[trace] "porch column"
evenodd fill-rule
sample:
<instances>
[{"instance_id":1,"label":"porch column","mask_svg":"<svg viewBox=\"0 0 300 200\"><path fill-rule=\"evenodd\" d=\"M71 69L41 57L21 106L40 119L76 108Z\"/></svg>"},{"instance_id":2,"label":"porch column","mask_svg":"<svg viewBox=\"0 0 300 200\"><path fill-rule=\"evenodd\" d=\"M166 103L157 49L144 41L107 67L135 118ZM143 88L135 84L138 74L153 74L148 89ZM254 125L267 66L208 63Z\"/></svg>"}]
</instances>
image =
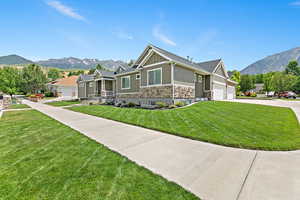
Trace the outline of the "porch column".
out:
<instances>
[{"instance_id":1,"label":"porch column","mask_svg":"<svg viewBox=\"0 0 300 200\"><path fill-rule=\"evenodd\" d=\"M103 92L103 93L104 95L104 92L106 97L105 88L105 81L103 78L101 81L101 91L102 89L101 94ZM103 95L101 95L101 96L102 96Z\"/></svg>"}]
</instances>

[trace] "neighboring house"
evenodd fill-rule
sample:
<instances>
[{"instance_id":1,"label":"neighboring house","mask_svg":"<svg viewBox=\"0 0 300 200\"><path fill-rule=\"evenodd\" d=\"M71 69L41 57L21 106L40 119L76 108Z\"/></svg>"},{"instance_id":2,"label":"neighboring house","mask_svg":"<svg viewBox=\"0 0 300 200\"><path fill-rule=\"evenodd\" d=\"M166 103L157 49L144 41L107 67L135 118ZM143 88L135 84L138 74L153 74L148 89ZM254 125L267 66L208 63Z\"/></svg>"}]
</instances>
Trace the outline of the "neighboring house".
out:
<instances>
[{"instance_id":1,"label":"neighboring house","mask_svg":"<svg viewBox=\"0 0 300 200\"><path fill-rule=\"evenodd\" d=\"M127 69L120 67L114 72L108 72L96 70L93 75L81 75L78 79L78 93L80 99L97 99L101 101L132 102L139 104L153 104L156 102L161 101L172 104L178 101L182 101L189 103L200 100L216 100L231 99L235 98L235 90L236 82L230 80L222 60L220 59L205 62L197 63L191 61L164 50L153 45L148 45L132 67Z\"/></svg>"},{"instance_id":2,"label":"neighboring house","mask_svg":"<svg viewBox=\"0 0 300 200\"><path fill-rule=\"evenodd\" d=\"M78 96L78 91L77 82L78 76L71 76L69 77L58 79L47 84L48 89L52 92L53 92L55 96L60 97L68 97L77 98Z\"/></svg>"},{"instance_id":3,"label":"neighboring house","mask_svg":"<svg viewBox=\"0 0 300 200\"><path fill-rule=\"evenodd\" d=\"M257 83L256 82L255 87L252 91L258 93L263 93L263 89L264 85L263 83Z\"/></svg>"}]
</instances>

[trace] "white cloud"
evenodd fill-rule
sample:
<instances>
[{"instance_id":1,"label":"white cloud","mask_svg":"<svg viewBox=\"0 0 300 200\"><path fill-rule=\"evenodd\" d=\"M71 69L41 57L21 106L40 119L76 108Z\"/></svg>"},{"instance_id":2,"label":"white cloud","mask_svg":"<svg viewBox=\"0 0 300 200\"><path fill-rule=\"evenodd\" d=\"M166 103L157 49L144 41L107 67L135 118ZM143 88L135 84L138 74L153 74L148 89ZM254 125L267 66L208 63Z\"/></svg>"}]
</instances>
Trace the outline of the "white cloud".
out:
<instances>
[{"instance_id":1,"label":"white cloud","mask_svg":"<svg viewBox=\"0 0 300 200\"><path fill-rule=\"evenodd\" d=\"M298 1L290 3L290 5L295 6L300 6L300 1Z\"/></svg>"},{"instance_id":2,"label":"white cloud","mask_svg":"<svg viewBox=\"0 0 300 200\"><path fill-rule=\"evenodd\" d=\"M55 9L62 14L70 17L74 19L75 19L87 22L86 18L80 15L74 11L74 9L63 4L59 1L48 1L47 4Z\"/></svg>"},{"instance_id":3,"label":"white cloud","mask_svg":"<svg viewBox=\"0 0 300 200\"><path fill-rule=\"evenodd\" d=\"M174 46L178 45L167 36L163 33L162 33L160 25L157 25L156 27L155 25L152 31L153 36L157 39L164 43L172 46Z\"/></svg>"},{"instance_id":4,"label":"white cloud","mask_svg":"<svg viewBox=\"0 0 300 200\"><path fill-rule=\"evenodd\" d=\"M127 33L122 30L118 30L112 33L120 39L131 40L135 39L133 37L133 36L128 33Z\"/></svg>"}]
</instances>

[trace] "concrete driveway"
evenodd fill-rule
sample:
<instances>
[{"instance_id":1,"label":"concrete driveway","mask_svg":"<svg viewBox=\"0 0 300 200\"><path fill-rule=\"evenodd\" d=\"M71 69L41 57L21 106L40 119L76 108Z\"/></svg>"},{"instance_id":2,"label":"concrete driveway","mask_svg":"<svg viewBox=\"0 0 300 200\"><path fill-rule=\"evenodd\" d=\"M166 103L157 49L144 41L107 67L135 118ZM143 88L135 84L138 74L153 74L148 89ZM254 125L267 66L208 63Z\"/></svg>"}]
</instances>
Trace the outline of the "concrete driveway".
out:
<instances>
[{"instance_id":1,"label":"concrete driveway","mask_svg":"<svg viewBox=\"0 0 300 200\"><path fill-rule=\"evenodd\" d=\"M128 158L136 163L169 180L173 181L205 200L280 200L284 199L293 200L299 199L300 195L300 151L282 152L271 152L248 150L225 147L188 139L130 125L75 112L61 108L33 102L23 101L28 105L72 128Z\"/></svg>"},{"instance_id":2,"label":"concrete driveway","mask_svg":"<svg viewBox=\"0 0 300 200\"><path fill-rule=\"evenodd\" d=\"M245 99L235 99L233 100L225 100L227 101L243 103L257 104L266 105L282 107L288 107L292 109L295 113L300 123L300 101L296 101L282 100L277 99L275 100L263 100Z\"/></svg>"}]
</instances>

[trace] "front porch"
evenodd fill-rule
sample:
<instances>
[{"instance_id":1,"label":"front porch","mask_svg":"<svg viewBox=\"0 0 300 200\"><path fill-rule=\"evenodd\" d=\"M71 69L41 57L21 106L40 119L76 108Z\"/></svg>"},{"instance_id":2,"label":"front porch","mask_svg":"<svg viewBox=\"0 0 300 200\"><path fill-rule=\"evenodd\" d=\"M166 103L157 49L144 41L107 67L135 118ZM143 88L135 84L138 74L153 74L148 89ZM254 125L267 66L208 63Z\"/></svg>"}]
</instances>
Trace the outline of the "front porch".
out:
<instances>
[{"instance_id":1,"label":"front porch","mask_svg":"<svg viewBox=\"0 0 300 200\"><path fill-rule=\"evenodd\" d=\"M94 97L109 98L113 98L115 97L115 93L114 90L115 84L114 80L106 79L101 79L99 80L95 80L95 90Z\"/></svg>"}]
</instances>

